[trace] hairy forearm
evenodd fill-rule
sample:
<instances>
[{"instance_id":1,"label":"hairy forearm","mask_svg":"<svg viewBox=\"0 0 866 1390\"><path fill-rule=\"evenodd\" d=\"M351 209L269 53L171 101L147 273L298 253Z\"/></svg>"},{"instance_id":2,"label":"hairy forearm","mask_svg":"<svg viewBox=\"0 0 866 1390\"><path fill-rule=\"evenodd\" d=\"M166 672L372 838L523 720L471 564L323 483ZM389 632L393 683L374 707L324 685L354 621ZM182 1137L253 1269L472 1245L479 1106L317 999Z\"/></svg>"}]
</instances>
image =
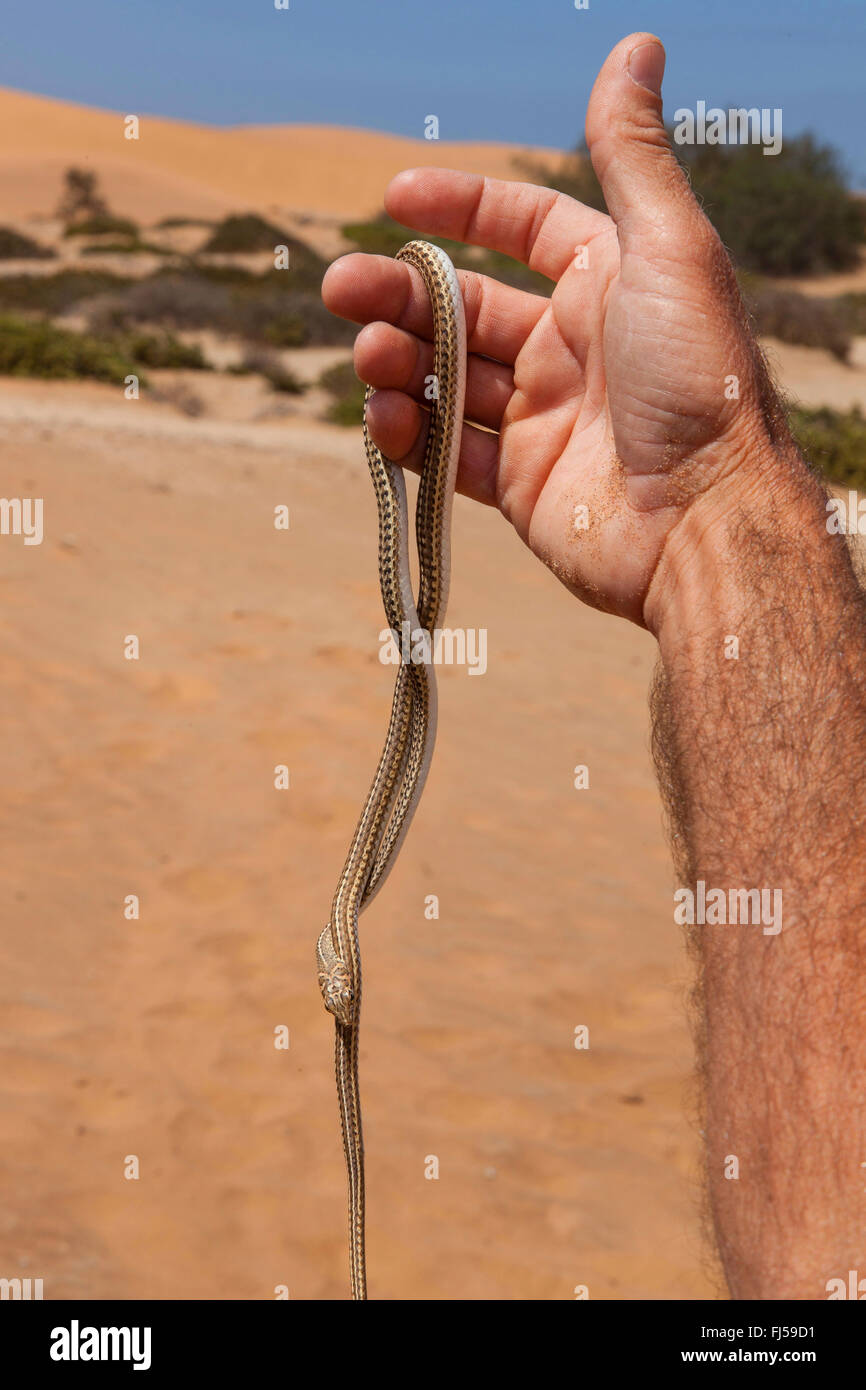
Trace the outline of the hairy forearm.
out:
<instances>
[{"instance_id":1,"label":"hairy forearm","mask_svg":"<svg viewBox=\"0 0 866 1390\"><path fill-rule=\"evenodd\" d=\"M660 642L661 661L653 696L654 745L676 853L678 882L695 892L723 889L705 915L710 924L686 926L699 966L697 1022L703 1079L708 1193L718 1246L731 1293L735 1298L827 1298L827 1280L866 1273L866 1025L866 777L866 612L843 537L827 534L824 496L798 460L773 452L752 475L759 481L714 511L696 505L655 577L646 615ZM766 889L760 921L730 923L747 901L728 890Z\"/></svg>"}]
</instances>

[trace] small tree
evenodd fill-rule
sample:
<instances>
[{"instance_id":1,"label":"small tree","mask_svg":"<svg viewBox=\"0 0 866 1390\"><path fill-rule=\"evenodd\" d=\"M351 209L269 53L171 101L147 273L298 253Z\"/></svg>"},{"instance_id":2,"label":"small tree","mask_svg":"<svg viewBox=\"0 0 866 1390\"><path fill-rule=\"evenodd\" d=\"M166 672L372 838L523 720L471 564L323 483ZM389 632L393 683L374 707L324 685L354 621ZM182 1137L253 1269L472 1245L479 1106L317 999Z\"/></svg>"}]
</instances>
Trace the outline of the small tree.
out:
<instances>
[{"instance_id":1,"label":"small tree","mask_svg":"<svg viewBox=\"0 0 866 1390\"><path fill-rule=\"evenodd\" d=\"M108 215L107 204L98 190L98 177L95 172L73 168L68 168L64 177L64 191L58 205L57 214L66 224L86 219Z\"/></svg>"}]
</instances>

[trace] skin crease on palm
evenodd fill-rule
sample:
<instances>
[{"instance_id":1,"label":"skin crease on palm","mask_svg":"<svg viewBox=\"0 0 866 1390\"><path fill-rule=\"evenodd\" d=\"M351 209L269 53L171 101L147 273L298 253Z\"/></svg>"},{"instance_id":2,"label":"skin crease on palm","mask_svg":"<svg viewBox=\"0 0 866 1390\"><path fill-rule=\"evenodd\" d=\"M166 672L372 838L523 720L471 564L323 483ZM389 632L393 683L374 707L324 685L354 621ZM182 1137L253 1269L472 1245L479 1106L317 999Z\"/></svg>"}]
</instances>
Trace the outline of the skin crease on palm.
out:
<instances>
[{"instance_id":1,"label":"skin crease on palm","mask_svg":"<svg viewBox=\"0 0 866 1390\"><path fill-rule=\"evenodd\" d=\"M556 282L551 300L460 271L469 335L468 388L458 490L499 507L533 551L571 590L593 605L654 628L649 598L654 577L685 513L701 512L700 531L723 520L728 504L768 480L760 474L770 447L764 409L762 368L727 254L692 193L664 132L660 91L665 55L659 39L635 33L616 45L601 69L589 100L585 136L611 217L545 188L434 168L404 171L389 186L384 200L389 215L423 235L440 235L506 253ZM333 312L365 325L356 340L355 365L358 377L378 389L367 410L371 435L386 456L418 471L425 432L423 380L432 369L432 317L423 286L415 270L386 258L352 254L333 263L324 279L323 299ZM577 530L575 508L588 508L589 528Z\"/></svg>"}]
</instances>

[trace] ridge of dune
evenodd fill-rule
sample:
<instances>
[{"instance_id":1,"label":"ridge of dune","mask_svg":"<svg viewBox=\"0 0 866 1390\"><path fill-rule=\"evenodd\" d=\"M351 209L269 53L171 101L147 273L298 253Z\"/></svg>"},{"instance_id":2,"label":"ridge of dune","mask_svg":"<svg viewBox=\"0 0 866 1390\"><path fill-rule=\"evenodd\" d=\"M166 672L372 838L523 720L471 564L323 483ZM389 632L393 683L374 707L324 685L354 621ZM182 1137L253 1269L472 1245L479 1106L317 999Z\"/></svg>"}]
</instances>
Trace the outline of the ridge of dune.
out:
<instances>
[{"instance_id":1,"label":"ridge of dune","mask_svg":"<svg viewBox=\"0 0 866 1390\"><path fill-rule=\"evenodd\" d=\"M140 113L140 139L124 138L124 112L114 112L0 87L0 187L5 218L49 217L57 203L63 171L73 162L96 171L113 211L148 222L167 215L218 216L230 210L286 211L341 219L371 216L381 207L382 192L389 179L402 168L418 164L454 167L504 178L515 177L513 160L521 155L553 159L560 152L499 143L430 141L348 127L297 125L215 127Z\"/></svg>"}]
</instances>

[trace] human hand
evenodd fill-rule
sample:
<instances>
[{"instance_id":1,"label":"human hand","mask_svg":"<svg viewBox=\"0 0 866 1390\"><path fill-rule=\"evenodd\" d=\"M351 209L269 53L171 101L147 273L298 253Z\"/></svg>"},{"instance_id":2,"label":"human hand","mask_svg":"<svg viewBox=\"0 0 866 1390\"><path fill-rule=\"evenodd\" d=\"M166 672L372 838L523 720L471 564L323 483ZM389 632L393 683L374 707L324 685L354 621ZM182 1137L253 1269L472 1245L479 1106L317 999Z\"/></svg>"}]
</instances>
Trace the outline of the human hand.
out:
<instances>
[{"instance_id":1,"label":"human hand","mask_svg":"<svg viewBox=\"0 0 866 1390\"><path fill-rule=\"evenodd\" d=\"M613 48L592 90L586 121L587 143L611 216L601 214L549 189L431 168L408 170L391 181L385 200L388 213L406 226L509 254L557 283L550 300L466 271L459 273L466 308L469 352L468 384L458 488L473 498L497 505L526 542L572 591L593 605L652 627L662 598L651 590L660 568L672 584L673 565L659 565L666 552L683 552L681 523L687 515L689 544L715 527L743 499L792 469L784 457L787 432L743 308L732 267L717 235L698 205L664 133L660 89L665 51L652 35L634 33ZM388 457L417 470L423 458L425 377L432 371L432 316L419 275L404 263L356 254L335 261L325 277L322 295L331 311L366 325L356 340L355 365L359 377L378 389L367 410L371 436Z\"/></svg>"}]
</instances>

